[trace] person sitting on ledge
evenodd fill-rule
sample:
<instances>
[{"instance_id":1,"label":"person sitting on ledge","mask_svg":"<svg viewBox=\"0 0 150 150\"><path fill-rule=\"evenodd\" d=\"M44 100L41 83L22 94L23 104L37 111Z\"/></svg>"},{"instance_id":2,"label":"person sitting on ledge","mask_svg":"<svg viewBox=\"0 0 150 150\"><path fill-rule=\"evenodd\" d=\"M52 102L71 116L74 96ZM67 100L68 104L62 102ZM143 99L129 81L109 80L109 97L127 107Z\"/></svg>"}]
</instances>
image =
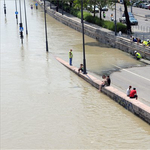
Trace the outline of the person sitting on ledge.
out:
<instances>
[{"instance_id":1,"label":"person sitting on ledge","mask_svg":"<svg viewBox=\"0 0 150 150\"><path fill-rule=\"evenodd\" d=\"M133 37L133 42L137 42L137 39Z\"/></svg>"},{"instance_id":2,"label":"person sitting on ledge","mask_svg":"<svg viewBox=\"0 0 150 150\"><path fill-rule=\"evenodd\" d=\"M131 90L129 97L132 98L136 98L136 101L138 99L137 92L136 93L136 88L133 88L133 90Z\"/></svg>"},{"instance_id":3,"label":"person sitting on ledge","mask_svg":"<svg viewBox=\"0 0 150 150\"><path fill-rule=\"evenodd\" d=\"M139 53L136 51L134 51L135 58L138 60L140 60L142 58L140 53Z\"/></svg>"},{"instance_id":4,"label":"person sitting on ledge","mask_svg":"<svg viewBox=\"0 0 150 150\"><path fill-rule=\"evenodd\" d=\"M99 91L101 92L102 91L102 87L103 87L107 84L107 80L105 75L103 75L102 78L103 79L101 84L99 86Z\"/></svg>"},{"instance_id":5,"label":"person sitting on ledge","mask_svg":"<svg viewBox=\"0 0 150 150\"><path fill-rule=\"evenodd\" d=\"M80 69L79 67L78 72L79 74L81 70L82 72L83 74L84 69L83 71L84 67L83 69L83 64L80 64Z\"/></svg>"},{"instance_id":6,"label":"person sitting on ledge","mask_svg":"<svg viewBox=\"0 0 150 150\"><path fill-rule=\"evenodd\" d=\"M129 98L132 86L129 86L128 90L127 88L127 93L126 93Z\"/></svg>"},{"instance_id":7,"label":"person sitting on ledge","mask_svg":"<svg viewBox=\"0 0 150 150\"><path fill-rule=\"evenodd\" d=\"M143 41L143 45L146 46L147 46L148 42L149 41Z\"/></svg>"},{"instance_id":8,"label":"person sitting on ledge","mask_svg":"<svg viewBox=\"0 0 150 150\"><path fill-rule=\"evenodd\" d=\"M111 82L111 80L109 76L109 74L106 78L106 86L110 86Z\"/></svg>"}]
</instances>

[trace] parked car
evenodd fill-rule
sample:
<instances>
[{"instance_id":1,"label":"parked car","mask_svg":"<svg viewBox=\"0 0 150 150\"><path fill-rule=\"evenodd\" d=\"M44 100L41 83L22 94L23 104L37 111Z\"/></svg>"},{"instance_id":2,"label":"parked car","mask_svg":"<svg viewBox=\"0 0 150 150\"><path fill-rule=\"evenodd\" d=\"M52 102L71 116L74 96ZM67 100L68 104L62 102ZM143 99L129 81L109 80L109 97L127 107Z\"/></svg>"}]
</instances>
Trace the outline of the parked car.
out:
<instances>
[{"instance_id":1,"label":"parked car","mask_svg":"<svg viewBox=\"0 0 150 150\"><path fill-rule=\"evenodd\" d=\"M150 11L150 4L149 4L145 6L145 9L149 9Z\"/></svg>"},{"instance_id":2,"label":"parked car","mask_svg":"<svg viewBox=\"0 0 150 150\"><path fill-rule=\"evenodd\" d=\"M87 10L93 13L94 13L94 5L90 6L89 4L87 7ZM98 6L95 6L95 13L99 13L99 9Z\"/></svg>"},{"instance_id":3,"label":"parked car","mask_svg":"<svg viewBox=\"0 0 150 150\"><path fill-rule=\"evenodd\" d=\"M142 8L144 3L141 3L137 6L141 8Z\"/></svg>"},{"instance_id":4,"label":"parked car","mask_svg":"<svg viewBox=\"0 0 150 150\"><path fill-rule=\"evenodd\" d=\"M126 23L126 17L121 17L120 19L119 17L119 22L124 23Z\"/></svg>"},{"instance_id":5,"label":"parked car","mask_svg":"<svg viewBox=\"0 0 150 150\"><path fill-rule=\"evenodd\" d=\"M133 5L133 7L137 7L137 3L133 3L132 7Z\"/></svg>"},{"instance_id":6,"label":"parked car","mask_svg":"<svg viewBox=\"0 0 150 150\"><path fill-rule=\"evenodd\" d=\"M135 19L133 14L130 12L128 12L129 16L129 20L131 25L138 25L138 23L137 19ZM119 20L121 23L126 23L126 18L124 13L123 15L120 19L119 17Z\"/></svg>"},{"instance_id":7,"label":"parked car","mask_svg":"<svg viewBox=\"0 0 150 150\"><path fill-rule=\"evenodd\" d=\"M129 17L134 17L134 15L130 12L128 12ZM123 13L122 17L125 17L125 13Z\"/></svg>"},{"instance_id":8,"label":"parked car","mask_svg":"<svg viewBox=\"0 0 150 150\"><path fill-rule=\"evenodd\" d=\"M139 2L135 2L133 5L136 7L140 7L140 4L144 2L141 1L137 1Z\"/></svg>"},{"instance_id":9,"label":"parked car","mask_svg":"<svg viewBox=\"0 0 150 150\"><path fill-rule=\"evenodd\" d=\"M138 23L137 19L133 18L135 17L130 17L129 20L130 20L130 24L133 25L138 25Z\"/></svg>"},{"instance_id":10,"label":"parked car","mask_svg":"<svg viewBox=\"0 0 150 150\"><path fill-rule=\"evenodd\" d=\"M149 4L147 3L143 3L142 8L147 8L145 7Z\"/></svg>"},{"instance_id":11,"label":"parked car","mask_svg":"<svg viewBox=\"0 0 150 150\"><path fill-rule=\"evenodd\" d=\"M148 4L146 3L140 3L139 6L141 8L146 8L144 7Z\"/></svg>"},{"instance_id":12,"label":"parked car","mask_svg":"<svg viewBox=\"0 0 150 150\"><path fill-rule=\"evenodd\" d=\"M95 6L95 13L99 13L99 9L98 6ZM94 13L94 6L92 6L92 13Z\"/></svg>"},{"instance_id":13,"label":"parked car","mask_svg":"<svg viewBox=\"0 0 150 150\"><path fill-rule=\"evenodd\" d=\"M129 17L134 17L134 15L130 12L128 12Z\"/></svg>"},{"instance_id":14,"label":"parked car","mask_svg":"<svg viewBox=\"0 0 150 150\"><path fill-rule=\"evenodd\" d=\"M103 11L108 11L108 7L106 6L105 6L100 10Z\"/></svg>"},{"instance_id":15,"label":"parked car","mask_svg":"<svg viewBox=\"0 0 150 150\"><path fill-rule=\"evenodd\" d=\"M138 7L141 2L142 4L142 1L140 1L133 3L132 7L133 6L134 7Z\"/></svg>"}]
</instances>

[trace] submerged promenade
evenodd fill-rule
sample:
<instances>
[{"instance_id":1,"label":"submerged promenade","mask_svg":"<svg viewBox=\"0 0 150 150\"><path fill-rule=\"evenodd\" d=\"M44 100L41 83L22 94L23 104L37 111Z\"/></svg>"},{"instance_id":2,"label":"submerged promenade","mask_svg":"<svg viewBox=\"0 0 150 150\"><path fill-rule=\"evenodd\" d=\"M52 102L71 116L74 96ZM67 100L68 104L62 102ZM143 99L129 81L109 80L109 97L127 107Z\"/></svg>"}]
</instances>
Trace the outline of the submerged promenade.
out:
<instances>
[{"instance_id":1,"label":"submerged promenade","mask_svg":"<svg viewBox=\"0 0 150 150\"><path fill-rule=\"evenodd\" d=\"M150 107L144 104L139 101L134 99L130 99L130 98L126 96L126 94L111 86L107 86L109 87L104 87L102 88L102 92L118 103L126 109L128 110L145 121L149 124L150 124ZM93 86L98 89L100 84L102 83L102 81L89 74L78 73L78 68L74 66L70 66L69 63L57 57L56 58L57 60L66 67L72 71L80 77L89 83Z\"/></svg>"},{"instance_id":2,"label":"submerged promenade","mask_svg":"<svg viewBox=\"0 0 150 150\"><path fill-rule=\"evenodd\" d=\"M136 60L130 55L119 50L105 45L85 35L86 42L85 43L87 71L89 73L85 75L75 73L60 63L55 57L61 58L64 63L68 64L68 53L69 49L73 49L73 65L71 69L77 69L82 61L82 38L81 33L59 22L55 19L46 14L47 24L49 51L46 51L44 25L44 15L42 7L31 9L32 0L26 0L26 6L28 23L28 36L25 32L26 27L23 18L24 37L22 45L19 32L19 24L17 24L14 12L15 8L15 1L6 1L7 11L7 15L5 16L3 9L0 10L1 26L1 55L1 119L1 126L0 149L20 150L41 149L45 150L54 149L65 149L63 150L83 149L87 150L100 149L138 149L145 150L150 148L150 125L114 101L108 96L103 94L105 87L101 93L92 85L97 83L90 84L80 77L80 75L88 77L87 81L91 82L89 78L93 81L99 80L98 84L101 84L101 74L110 75L112 83L108 89L115 88L119 92L125 93L129 83L136 88L139 96L139 100L144 99L149 100L150 94L149 89L150 81L148 81L150 72L150 66L144 64ZM126 83L121 90L114 85L123 83L118 80L122 71L125 75ZM134 74L128 74L138 69L137 75L141 75L142 73L147 74L143 80ZM5 1L0 1L2 8ZM141 116L144 111L139 109ZM124 69L123 70L115 68L117 66ZM139 84L140 88L132 83ZM139 82L144 82L144 87ZM22 16L25 17L22 9ZM128 108L132 105L128 103ZM134 77L136 80L132 80ZM116 80L117 84L114 84ZM137 82L137 77L139 81Z\"/></svg>"},{"instance_id":3,"label":"submerged promenade","mask_svg":"<svg viewBox=\"0 0 150 150\"><path fill-rule=\"evenodd\" d=\"M138 101L131 99L130 98L126 96L126 94L115 88L111 86L110 87L106 87L102 89L102 92L107 95L115 101L131 112L145 121L150 124L150 107L144 104L138 100ZM119 43L119 48L124 51L128 52L132 54L135 49L135 46L143 46L141 45L137 45L133 43L129 42L131 41L127 39L120 40L123 38L121 37L115 37L113 32L106 29L102 29L98 30L96 26L97 25L92 25L88 23L85 23L85 34L86 34L91 37L95 38L100 41L106 44L109 44L110 46L118 48L117 44L118 45ZM77 18L66 13L64 14L66 15L62 15L54 10L47 7L47 13L57 20L63 23L68 26L73 28L76 30L81 32L81 24L80 19ZM69 66L69 64L63 60L59 59L61 58L56 58L56 59L68 68L88 82L95 87L98 88L102 81L89 74L85 75L81 73L82 74L78 74L77 68L73 66ZM145 49L144 51L140 51L143 57L149 59L149 48ZM150 62L143 59L142 61L144 61L147 65ZM118 40L121 42L114 42L114 39L118 41ZM102 36L101 38L98 36ZM44 6L42 5L41 5L42 7Z\"/></svg>"}]
</instances>

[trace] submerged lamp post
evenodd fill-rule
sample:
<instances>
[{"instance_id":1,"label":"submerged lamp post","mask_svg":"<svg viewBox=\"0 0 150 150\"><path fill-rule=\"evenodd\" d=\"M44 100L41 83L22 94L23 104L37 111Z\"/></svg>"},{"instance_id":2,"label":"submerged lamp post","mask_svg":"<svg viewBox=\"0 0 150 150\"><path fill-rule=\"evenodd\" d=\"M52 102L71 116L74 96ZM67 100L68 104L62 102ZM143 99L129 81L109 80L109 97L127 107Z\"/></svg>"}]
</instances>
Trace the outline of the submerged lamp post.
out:
<instances>
[{"instance_id":1,"label":"submerged lamp post","mask_svg":"<svg viewBox=\"0 0 150 150\"><path fill-rule=\"evenodd\" d=\"M47 30L46 17L46 13L45 4L45 0L44 1L44 11L45 23L45 30L46 42L46 50L48 53L48 47L47 34Z\"/></svg>"},{"instance_id":2,"label":"submerged lamp post","mask_svg":"<svg viewBox=\"0 0 150 150\"><path fill-rule=\"evenodd\" d=\"M49 1L50 3L50 10L51 8L51 0Z\"/></svg>"},{"instance_id":3,"label":"submerged lamp post","mask_svg":"<svg viewBox=\"0 0 150 150\"><path fill-rule=\"evenodd\" d=\"M83 69L84 67L83 73L86 74L87 74L86 69L86 63L85 54L85 50L84 37L84 28L83 15L83 0L81 0L81 17L82 29L83 43L83 67L84 65Z\"/></svg>"},{"instance_id":4,"label":"submerged lamp post","mask_svg":"<svg viewBox=\"0 0 150 150\"><path fill-rule=\"evenodd\" d=\"M26 34L28 34L27 21L26 9L26 5L25 0L24 1L24 5L25 17L26 29Z\"/></svg>"},{"instance_id":5,"label":"submerged lamp post","mask_svg":"<svg viewBox=\"0 0 150 150\"><path fill-rule=\"evenodd\" d=\"M4 12L6 18L6 7L5 0L4 1Z\"/></svg>"},{"instance_id":6,"label":"submerged lamp post","mask_svg":"<svg viewBox=\"0 0 150 150\"><path fill-rule=\"evenodd\" d=\"M63 0L62 1L62 16L63 14Z\"/></svg>"},{"instance_id":7,"label":"submerged lamp post","mask_svg":"<svg viewBox=\"0 0 150 150\"><path fill-rule=\"evenodd\" d=\"M15 0L16 12L15 11L16 17L16 21L18 25L18 17L17 4L17 0Z\"/></svg>"},{"instance_id":8,"label":"submerged lamp post","mask_svg":"<svg viewBox=\"0 0 150 150\"><path fill-rule=\"evenodd\" d=\"M21 8L21 0L19 0L20 8L20 34L21 42L23 45L23 25L22 21Z\"/></svg>"},{"instance_id":9,"label":"submerged lamp post","mask_svg":"<svg viewBox=\"0 0 150 150\"><path fill-rule=\"evenodd\" d=\"M131 14L132 12L132 0L130 0L131 8Z\"/></svg>"},{"instance_id":10,"label":"submerged lamp post","mask_svg":"<svg viewBox=\"0 0 150 150\"><path fill-rule=\"evenodd\" d=\"M117 34L117 30L116 17L116 0L115 1L115 37Z\"/></svg>"}]
</instances>

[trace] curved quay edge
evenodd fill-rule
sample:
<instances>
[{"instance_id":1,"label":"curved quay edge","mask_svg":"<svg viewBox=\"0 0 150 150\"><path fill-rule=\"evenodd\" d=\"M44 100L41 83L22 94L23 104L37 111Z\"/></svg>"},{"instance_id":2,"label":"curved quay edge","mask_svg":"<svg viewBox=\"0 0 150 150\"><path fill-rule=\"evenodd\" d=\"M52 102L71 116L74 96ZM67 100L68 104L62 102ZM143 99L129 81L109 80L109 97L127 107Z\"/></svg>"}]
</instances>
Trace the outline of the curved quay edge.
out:
<instances>
[{"instance_id":1,"label":"curved quay edge","mask_svg":"<svg viewBox=\"0 0 150 150\"><path fill-rule=\"evenodd\" d=\"M111 86L107 87L102 88L102 92L118 103L125 108L149 124L150 124L150 107L138 101L134 101L127 97L126 94L116 89ZM86 74L78 73L78 68L77 68L74 66L70 66L69 63L57 57L55 57L59 62L72 71L80 77L89 83L96 88L99 89L99 85L103 82L89 74ZM122 42L122 40L118 42L118 38L115 37L111 35L110 41L107 41L110 39L106 38L104 42L99 39L102 43L106 43L106 41L113 47L118 48L129 53L132 53L135 49L134 45L129 41ZM71 26L67 24L69 23L65 21L68 20L76 27L71 27L80 32L81 28L79 24L81 23L76 21L76 23L71 20L66 16L62 16L66 18L67 19L63 19L61 15L53 10L49 10L47 13L54 18L59 21L68 26ZM96 38L94 37L98 35L93 33L95 33L95 29L98 33L99 31L96 29L89 27L91 26L86 25L87 27L90 31L93 29L92 34L90 32L90 35L86 34L89 36L93 38ZM144 51L139 50L145 58L150 60L150 56L148 52L149 50L147 52L145 48ZM41 7L43 8L39 0L33 0L37 2L38 2ZM130 46L132 47L128 47L129 43L132 45ZM114 45L110 44L112 43L117 43ZM115 39L116 40L115 42L111 39ZM105 35L106 33L106 32L104 33ZM98 39L97 36L96 39ZM122 38L120 37L119 37L120 39ZM119 46L116 45L120 44L119 45ZM106 30L105 28L104 30ZM109 32L111 31L107 31ZM137 49L137 46L136 47Z\"/></svg>"},{"instance_id":2,"label":"curved quay edge","mask_svg":"<svg viewBox=\"0 0 150 150\"><path fill-rule=\"evenodd\" d=\"M149 124L150 124L150 107L144 104L139 101L131 99L130 98L126 96L126 94L111 86L107 86L109 87L103 87L101 92L108 96L113 100L118 103L126 109L128 110L143 120ZM89 74L78 73L78 68L74 66L70 66L68 62L65 61L58 57L56 57L57 62L58 61L70 70L89 83L96 88L99 89L99 85L103 82L102 81Z\"/></svg>"}]
</instances>

